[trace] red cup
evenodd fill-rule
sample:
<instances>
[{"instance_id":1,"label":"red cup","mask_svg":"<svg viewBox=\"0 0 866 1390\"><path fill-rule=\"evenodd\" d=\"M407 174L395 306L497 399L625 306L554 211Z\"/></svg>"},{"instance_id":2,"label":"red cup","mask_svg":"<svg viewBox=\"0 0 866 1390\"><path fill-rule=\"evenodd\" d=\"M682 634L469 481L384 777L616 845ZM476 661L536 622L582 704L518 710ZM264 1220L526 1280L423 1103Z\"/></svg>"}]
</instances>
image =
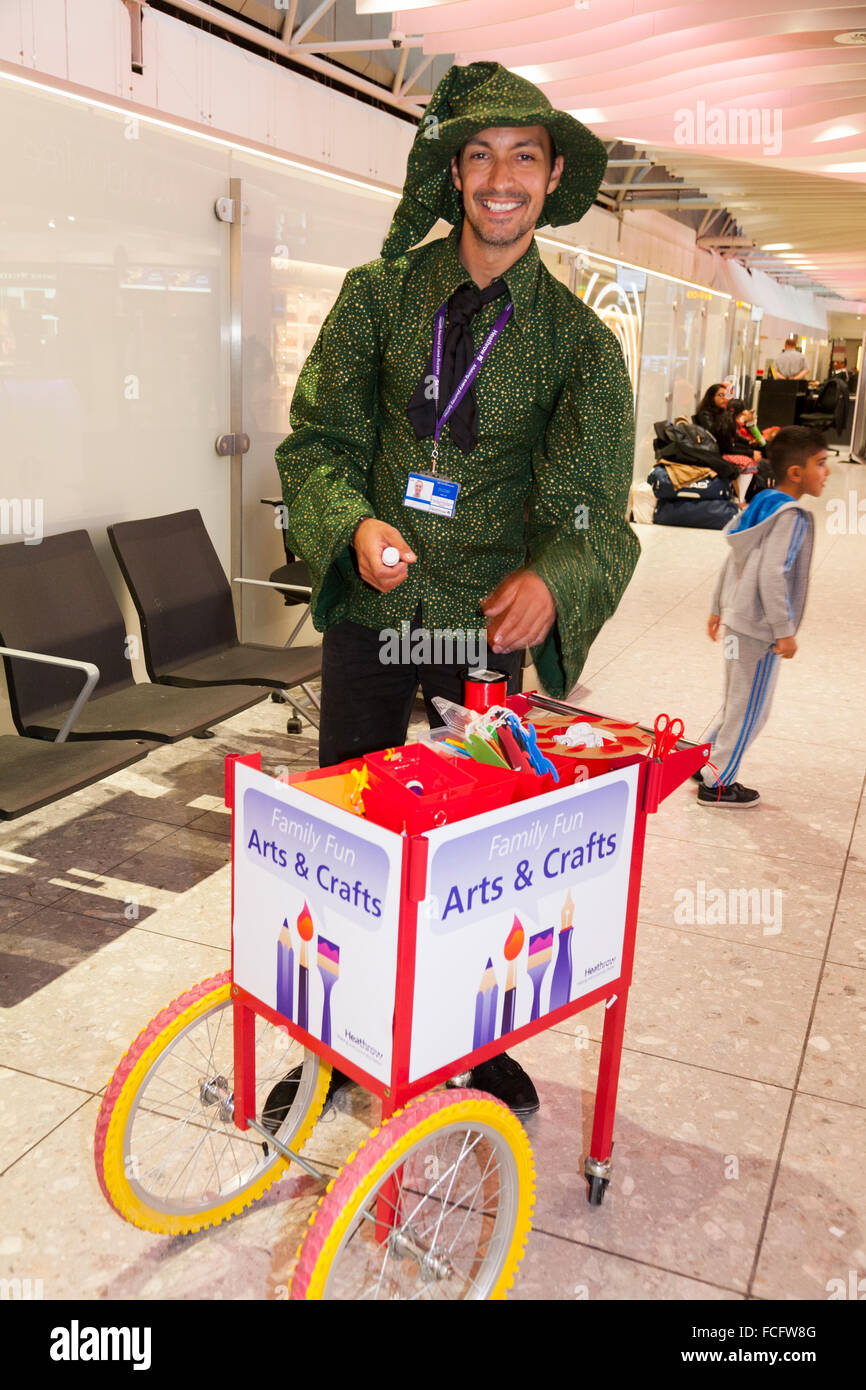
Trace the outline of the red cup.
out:
<instances>
[{"instance_id":1,"label":"red cup","mask_svg":"<svg viewBox=\"0 0 866 1390\"><path fill-rule=\"evenodd\" d=\"M504 705L507 697L507 676L500 672L486 670L470 672L465 679L464 688L464 705L475 712L483 712L495 705Z\"/></svg>"}]
</instances>

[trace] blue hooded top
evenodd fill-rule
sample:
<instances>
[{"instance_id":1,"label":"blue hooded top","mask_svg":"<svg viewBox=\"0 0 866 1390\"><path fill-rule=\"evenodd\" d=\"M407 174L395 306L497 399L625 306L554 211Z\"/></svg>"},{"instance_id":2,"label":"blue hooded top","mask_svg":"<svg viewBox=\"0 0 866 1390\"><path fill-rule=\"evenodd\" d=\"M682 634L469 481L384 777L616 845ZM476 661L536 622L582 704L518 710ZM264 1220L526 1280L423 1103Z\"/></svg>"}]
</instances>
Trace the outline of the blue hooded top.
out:
<instances>
[{"instance_id":1,"label":"blue hooded top","mask_svg":"<svg viewBox=\"0 0 866 1390\"><path fill-rule=\"evenodd\" d=\"M731 531L743 531L764 521L780 507L786 503L794 501L793 497L789 494L772 488L767 488L756 495L742 513L736 525L732 527Z\"/></svg>"}]
</instances>

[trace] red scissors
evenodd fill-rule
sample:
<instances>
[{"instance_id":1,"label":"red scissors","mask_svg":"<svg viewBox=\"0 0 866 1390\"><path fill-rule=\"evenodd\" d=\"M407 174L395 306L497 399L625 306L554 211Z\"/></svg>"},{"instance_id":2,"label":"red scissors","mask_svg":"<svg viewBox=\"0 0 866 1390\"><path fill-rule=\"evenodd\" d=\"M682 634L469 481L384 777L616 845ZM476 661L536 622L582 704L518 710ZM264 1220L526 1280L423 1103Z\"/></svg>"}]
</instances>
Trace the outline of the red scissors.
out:
<instances>
[{"instance_id":1,"label":"red scissors","mask_svg":"<svg viewBox=\"0 0 866 1390\"><path fill-rule=\"evenodd\" d=\"M669 716L665 713L658 715L654 723L655 747L655 757L662 760L671 752L684 732L684 725L682 720L678 718L671 720Z\"/></svg>"}]
</instances>

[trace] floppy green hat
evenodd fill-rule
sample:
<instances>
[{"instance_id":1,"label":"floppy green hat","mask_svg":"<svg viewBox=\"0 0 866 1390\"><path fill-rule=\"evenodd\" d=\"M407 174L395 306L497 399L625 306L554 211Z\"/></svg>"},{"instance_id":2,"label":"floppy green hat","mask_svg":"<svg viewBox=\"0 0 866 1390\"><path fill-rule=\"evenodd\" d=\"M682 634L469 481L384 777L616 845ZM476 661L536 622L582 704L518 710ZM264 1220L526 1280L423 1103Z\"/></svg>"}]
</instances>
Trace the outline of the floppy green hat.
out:
<instances>
[{"instance_id":1,"label":"floppy green hat","mask_svg":"<svg viewBox=\"0 0 866 1390\"><path fill-rule=\"evenodd\" d=\"M589 129L567 113L554 108L539 88L496 62L476 62L466 66L452 66L438 84L417 131L409 156L403 194L380 254L386 259L395 259L422 239L440 217L455 225L463 216L462 195L453 185L449 161L471 136L487 128L542 125L549 131L558 153L564 155L564 168L557 188L546 197L538 224L556 226L577 222L592 204L608 164L605 146Z\"/></svg>"}]
</instances>

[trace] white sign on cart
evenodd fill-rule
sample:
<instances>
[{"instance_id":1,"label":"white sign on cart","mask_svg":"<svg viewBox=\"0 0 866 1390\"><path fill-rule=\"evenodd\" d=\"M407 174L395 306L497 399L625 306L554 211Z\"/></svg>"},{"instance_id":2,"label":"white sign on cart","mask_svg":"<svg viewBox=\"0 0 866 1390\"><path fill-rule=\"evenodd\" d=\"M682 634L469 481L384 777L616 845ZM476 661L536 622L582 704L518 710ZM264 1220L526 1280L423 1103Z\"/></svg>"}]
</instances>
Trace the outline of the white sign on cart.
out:
<instances>
[{"instance_id":1,"label":"white sign on cart","mask_svg":"<svg viewBox=\"0 0 866 1390\"><path fill-rule=\"evenodd\" d=\"M410 1081L420 1078L596 989L620 975L634 830L638 765L632 766L474 819L430 831L426 894L418 915Z\"/></svg>"},{"instance_id":2,"label":"white sign on cart","mask_svg":"<svg viewBox=\"0 0 866 1390\"><path fill-rule=\"evenodd\" d=\"M245 990L386 1084L390 1082L403 838L297 790L241 763L235 769L233 980Z\"/></svg>"}]
</instances>

